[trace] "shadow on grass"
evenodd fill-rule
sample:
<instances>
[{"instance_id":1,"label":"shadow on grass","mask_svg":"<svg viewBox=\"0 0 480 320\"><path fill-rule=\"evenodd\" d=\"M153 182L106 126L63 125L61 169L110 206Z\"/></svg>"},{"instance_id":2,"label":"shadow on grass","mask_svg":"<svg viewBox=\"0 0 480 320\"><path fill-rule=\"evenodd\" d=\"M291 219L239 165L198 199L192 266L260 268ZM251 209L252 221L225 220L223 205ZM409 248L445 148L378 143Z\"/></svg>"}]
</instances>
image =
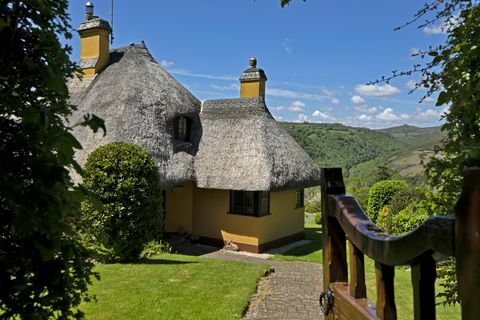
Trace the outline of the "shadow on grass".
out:
<instances>
[{"instance_id":1,"label":"shadow on grass","mask_svg":"<svg viewBox=\"0 0 480 320\"><path fill-rule=\"evenodd\" d=\"M310 255L318 251L321 251L323 246L322 245L322 241L320 240L313 240L311 243L295 248L284 253L281 255L288 257L288 256L297 257L302 257Z\"/></svg>"},{"instance_id":2,"label":"shadow on grass","mask_svg":"<svg viewBox=\"0 0 480 320\"><path fill-rule=\"evenodd\" d=\"M322 240L322 232L321 225L316 225L313 227L309 226L304 228L305 232L305 239L310 240Z\"/></svg>"},{"instance_id":3,"label":"shadow on grass","mask_svg":"<svg viewBox=\"0 0 480 320\"><path fill-rule=\"evenodd\" d=\"M193 261L183 261L171 260L163 259L153 258L151 259L142 259L134 262L131 264L148 264L169 265L173 265L190 264L194 264L199 262Z\"/></svg>"}]
</instances>

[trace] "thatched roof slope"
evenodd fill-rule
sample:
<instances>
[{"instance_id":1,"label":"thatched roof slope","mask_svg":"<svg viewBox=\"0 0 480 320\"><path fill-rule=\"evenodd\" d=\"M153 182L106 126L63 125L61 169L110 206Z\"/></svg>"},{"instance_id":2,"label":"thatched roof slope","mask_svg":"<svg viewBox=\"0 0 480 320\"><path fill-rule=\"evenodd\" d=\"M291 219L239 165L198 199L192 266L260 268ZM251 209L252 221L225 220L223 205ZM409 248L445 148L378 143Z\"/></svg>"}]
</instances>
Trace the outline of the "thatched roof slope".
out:
<instances>
[{"instance_id":1,"label":"thatched roof slope","mask_svg":"<svg viewBox=\"0 0 480 320\"><path fill-rule=\"evenodd\" d=\"M195 169L197 186L204 188L245 190L268 190L272 191L297 188L318 185L320 180L320 173L318 168L309 157L286 131L275 122L264 102L264 98L249 98L205 101L200 115L203 131L197 154L195 158Z\"/></svg>"},{"instance_id":2,"label":"thatched roof slope","mask_svg":"<svg viewBox=\"0 0 480 320\"><path fill-rule=\"evenodd\" d=\"M201 132L198 115L200 111L201 103L154 60L145 46L141 44L110 50L110 64L94 78L74 79L68 84L71 95L70 102L77 106L78 111L70 118L71 123L79 122L85 113L92 113L104 119L108 133L104 138L102 133L95 134L89 129L78 127L73 132L84 148L75 154L77 159L82 166L87 157L96 147L115 141L124 141L134 143L144 147L153 155L160 169L160 174L163 186L167 187L186 181L194 181L193 159ZM192 143L188 145L183 145L181 149L177 148L173 136L173 120L180 115L188 116L192 121Z\"/></svg>"}]
</instances>

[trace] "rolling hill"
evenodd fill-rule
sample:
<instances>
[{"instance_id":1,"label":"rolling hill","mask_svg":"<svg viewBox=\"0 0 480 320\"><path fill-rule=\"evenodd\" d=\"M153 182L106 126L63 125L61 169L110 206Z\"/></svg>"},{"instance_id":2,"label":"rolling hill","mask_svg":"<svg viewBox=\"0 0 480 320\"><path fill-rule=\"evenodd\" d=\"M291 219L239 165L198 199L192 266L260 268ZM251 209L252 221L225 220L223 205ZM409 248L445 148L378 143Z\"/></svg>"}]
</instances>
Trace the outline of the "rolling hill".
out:
<instances>
[{"instance_id":1,"label":"rolling hill","mask_svg":"<svg viewBox=\"0 0 480 320\"><path fill-rule=\"evenodd\" d=\"M375 174L378 166L385 166L408 178L414 177L422 174L423 168L420 161L427 158L432 154L434 144L438 144L443 135L438 127L421 128L413 126L405 125L385 129L375 130L345 126L340 124L283 123L282 123L281 124L304 149L320 167L327 167L342 166L346 177L368 178Z\"/></svg>"}]
</instances>

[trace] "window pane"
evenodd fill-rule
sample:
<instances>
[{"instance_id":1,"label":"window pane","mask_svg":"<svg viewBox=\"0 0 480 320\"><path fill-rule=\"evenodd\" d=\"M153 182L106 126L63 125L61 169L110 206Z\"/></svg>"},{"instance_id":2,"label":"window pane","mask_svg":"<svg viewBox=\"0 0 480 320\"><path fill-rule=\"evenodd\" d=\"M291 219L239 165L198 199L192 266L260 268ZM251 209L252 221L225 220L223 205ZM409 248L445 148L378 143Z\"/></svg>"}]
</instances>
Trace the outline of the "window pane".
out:
<instances>
[{"instance_id":1,"label":"window pane","mask_svg":"<svg viewBox=\"0 0 480 320\"><path fill-rule=\"evenodd\" d=\"M269 193L264 191L263 191L260 192L260 197L259 205L260 203L259 209L258 211L259 215L265 215L269 214Z\"/></svg>"},{"instance_id":2,"label":"window pane","mask_svg":"<svg viewBox=\"0 0 480 320\"><path fill-rule=\"evenodd\" d=\"M304 189L298 189L296 192L296 206L297 208L304 207Z\"/></svg>"},{"instance_id":3,"label":"window pane","mask_svg":"<svg viewBox=\"0 0 480 320\"><path fill-rule=\"evenodd\" d=\"M244 192L243 214L252 215L255 213L254 210L254 192L250 191L246 191L248 192Z\"/></svg>"}]
</instances>

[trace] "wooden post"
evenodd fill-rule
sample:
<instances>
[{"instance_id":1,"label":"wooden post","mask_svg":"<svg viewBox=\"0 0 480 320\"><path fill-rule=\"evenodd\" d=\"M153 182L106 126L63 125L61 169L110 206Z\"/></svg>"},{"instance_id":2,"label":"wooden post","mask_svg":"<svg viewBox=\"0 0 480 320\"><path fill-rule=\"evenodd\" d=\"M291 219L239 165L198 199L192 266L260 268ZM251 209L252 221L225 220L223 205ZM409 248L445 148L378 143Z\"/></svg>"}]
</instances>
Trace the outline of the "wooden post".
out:
<instances>
[{"instance_id":1,"label":"wooden post","mask_svg":"<svg viewBox=\"0 0 480 320\"><path fill-rule=\"evenodd\" d=\"M430 255L420 261L418 264L412 265L412 279L414 299L414 320L424 320L435 319L435 293L436 265L435 261Z\"/></svg>"},{"instance_id":2,"label":"wooden post","mask_svg":"<svg viewBox=\"0 0 480 320\"><path fill-rule=\"evenodd\" d=\"M464 177L462 194L455 208L455 243L456 265L458 285L458 291L461 302L462 312L462 319L472 320L478 318L480 314L480 168L470 168L464 170Z\"/></svg>"},{"instance_id":3,"label":"wooden post","mask_svg":"<svg viewBox=\"0 0 480 320\"><path fill-rule=\"evenodd\" d=\"M377 294L376 313L379 319L384 320L397 320L397 314L394 295L394 267L385 265L375 261L376 284L377 290Z\"/></svg>"},{"instance_id":4,"label":"wooden post","mask_svg":"<svg viewBox=\"0 0 480 320\"><path fill-rule=\"evenodd\" d=\"M323 246L323 279L324 291L327 291L331 282L348 282L347 264L346 257L346 237L340 225L334 216L330 211L328 204L328 195L334 195L345 194L345 189L341 168L322 168L322 175L321 191L322 201L322 215L323 235L324 239Z\"/></svg>"},{"instance_id":5,"label":"wooden post","mask_svg":"<svg viewBox=\"0 0 480 320\"><path fill-rule=\"evenodd\" d=\"M349 252L350 262L349 266L350 272L350 279L349 284L350 294L353 298L360 299L367 299L367 294L365 281L364 258L364 254L359 249L355 247L351 241L348 241L349 245Z\"/></svg>"}]
</instances>

